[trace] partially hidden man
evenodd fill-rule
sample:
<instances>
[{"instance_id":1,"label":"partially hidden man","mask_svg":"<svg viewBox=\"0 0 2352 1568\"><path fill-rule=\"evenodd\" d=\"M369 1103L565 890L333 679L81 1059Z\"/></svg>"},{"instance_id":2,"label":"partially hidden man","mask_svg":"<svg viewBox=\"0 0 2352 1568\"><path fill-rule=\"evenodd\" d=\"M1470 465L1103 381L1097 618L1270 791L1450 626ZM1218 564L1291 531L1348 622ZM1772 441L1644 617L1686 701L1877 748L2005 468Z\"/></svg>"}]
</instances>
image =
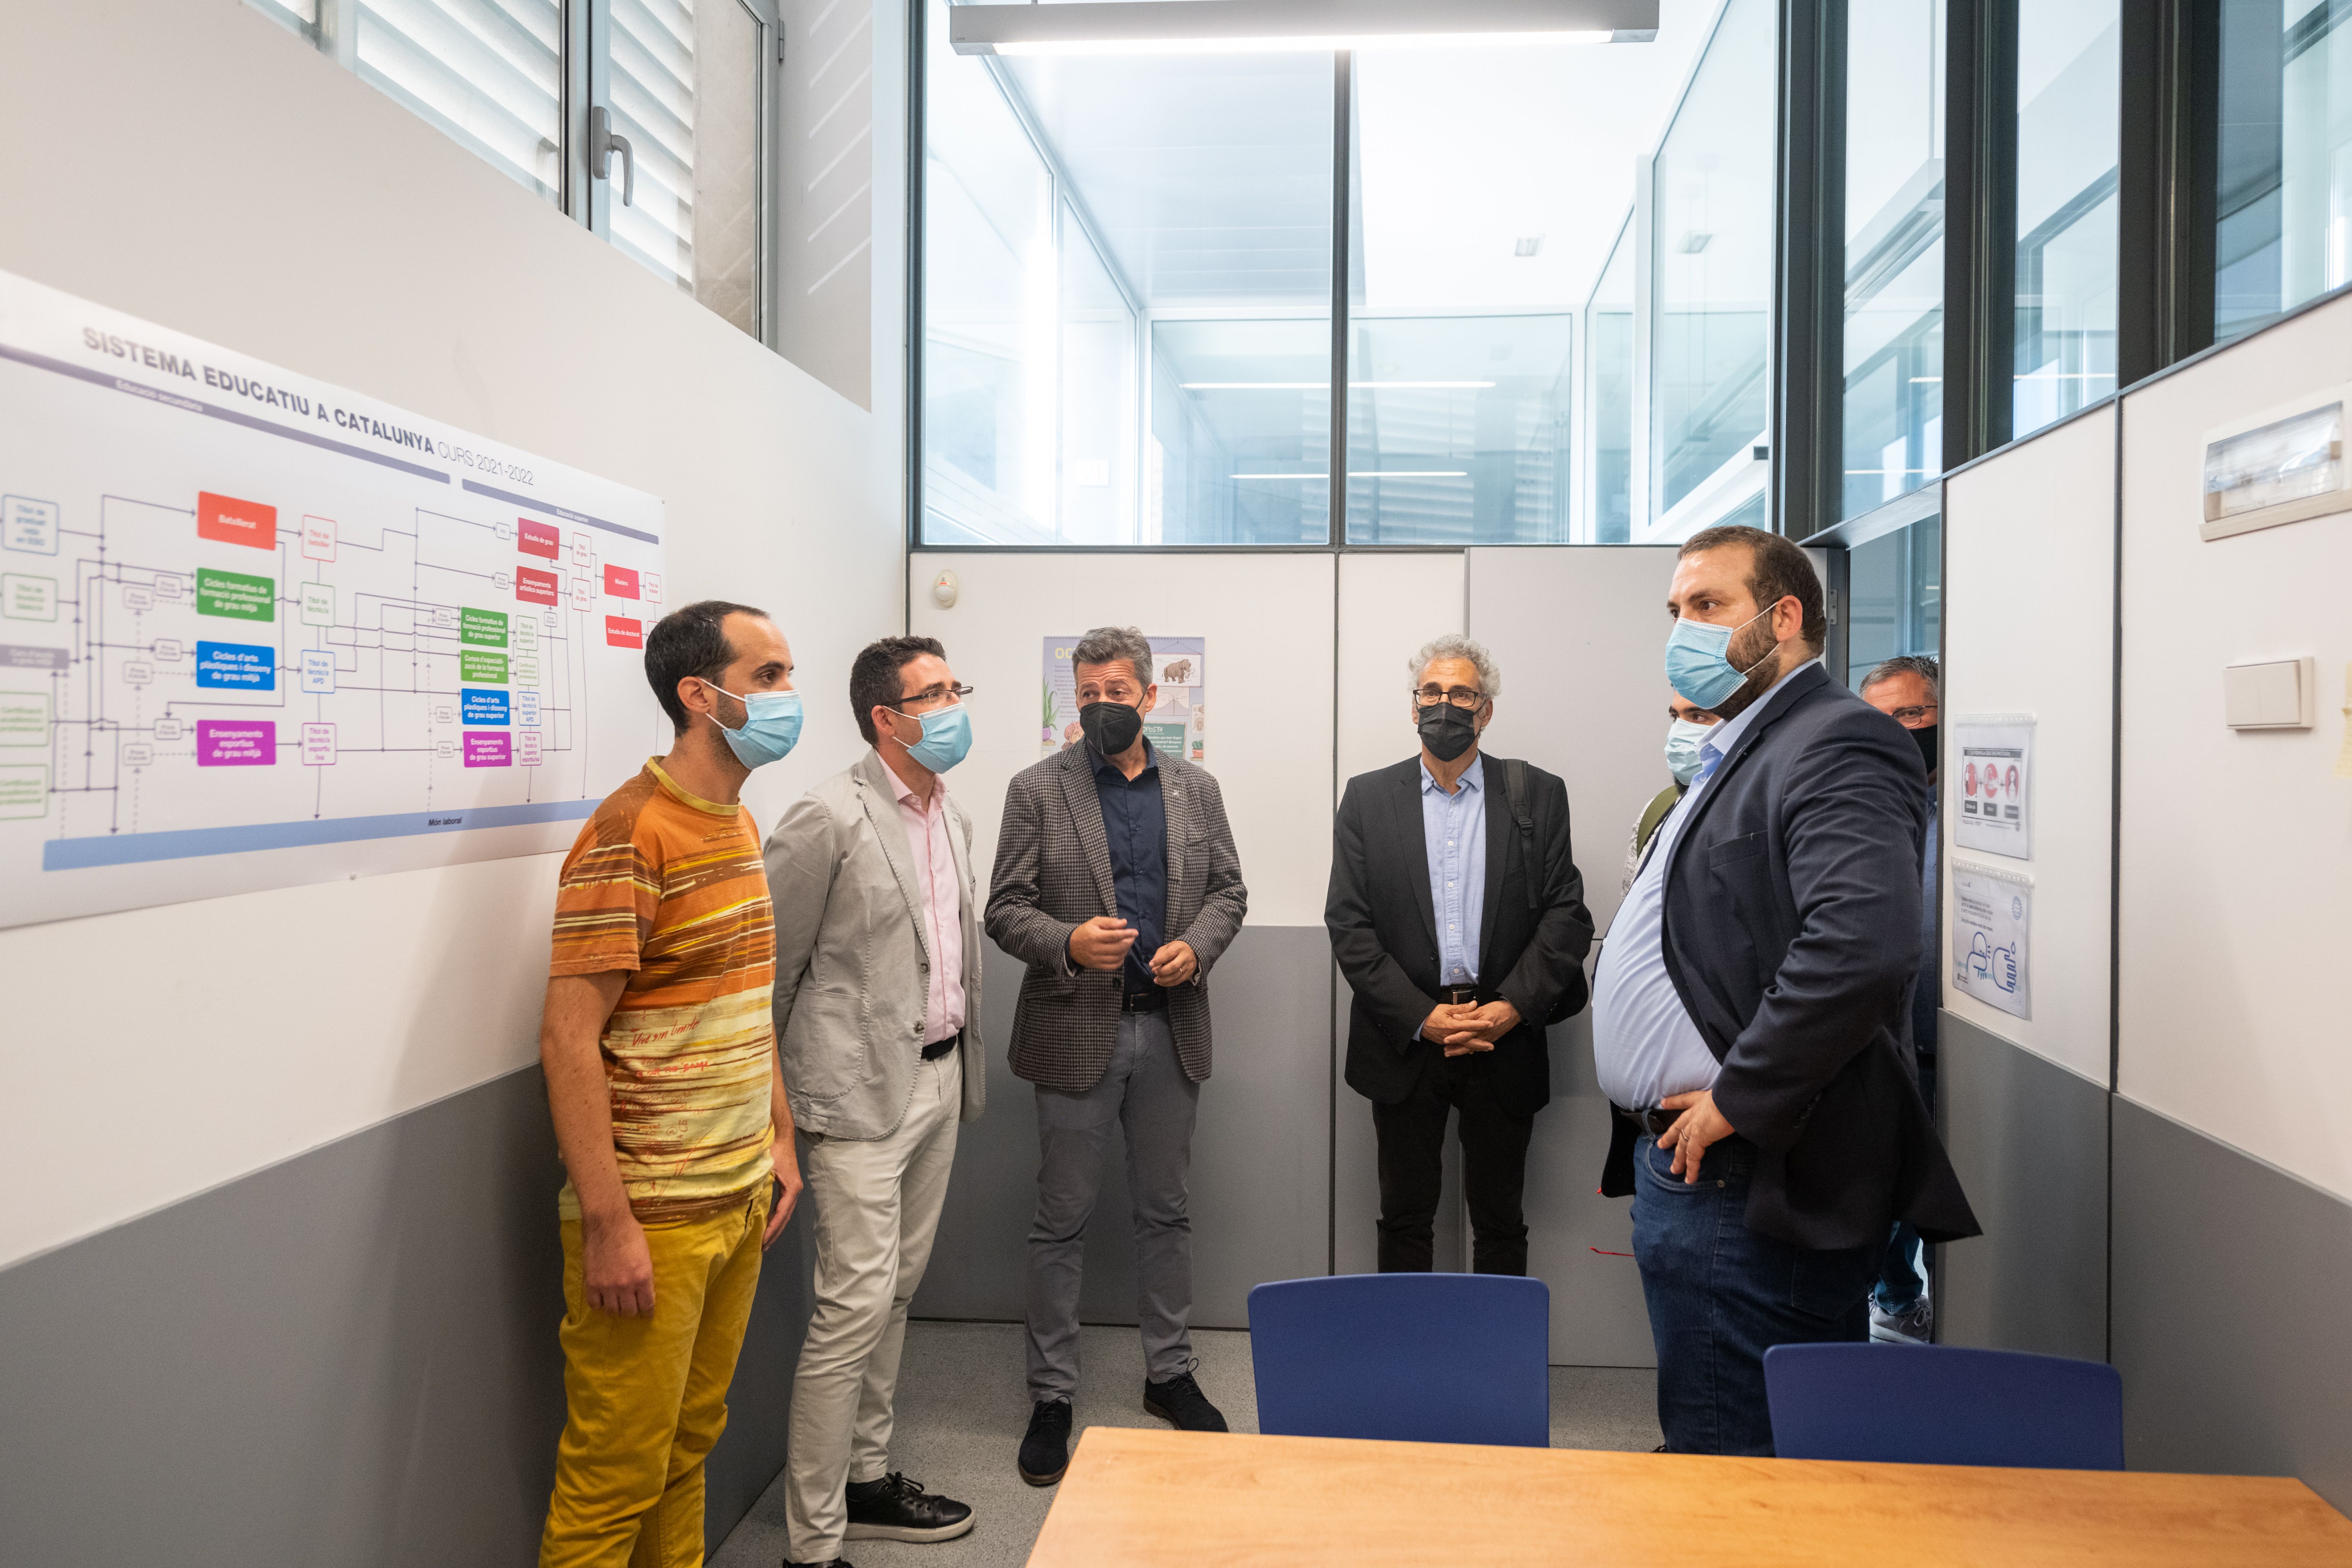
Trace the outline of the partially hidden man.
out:
<instances>
[{"instance_id":1,"label":"partially hidden man","mask_svg":"<svg viewBox=\"0 0 2352 1568\"><path fill-rule=\"evenodd\" d=\"M1352 991L1345 1081L1373 1103L1381 1201L1377 1260L1380 1271L1430 1271L1448 1112L1456 1111L1475 1272L1525 1275L1528 1248L1521 1195L1534 1116L1550 1098L1547 1025L1570 1016L1587 999L1583 963L1593 932L1571 847L1569 803L1562 780L1526 763L1486 756L1479 744L1499 696L1501 674L1485 647L1456 634L1429 642L1412 661L1410 713L1422 744L1418 756L1350 779L1338 811L1326 918L1336 959Z\"/></svg>"},{"instance_id":2,"label":"partially hidden man","mask_svg":"<svg viewBox=\"0 0 2352 1568\"><path fill-rule=\"evenodd\" d=\"M704 1461L727 1424L727 1398L766 1248L790 1217L801 1188L770 1016L775 932L756 829L738 795L751 770L791 751L802 721L788 644L761 610L702 601L665 616L646 638L646 675L677 734L672 749L605 799L583 829L561 869L540 1054L567 1180L559 1200L566 1310L561 1327L568 1410L540 1554L541 1568L691 1568L704 1562Z\"/></svg>"},{"instance_id":3,"label":"partially hidden man","mask_svg":"<svg viewBox=\"0 0 2352 1568\"><path fill-rule=\"evenodd\" d=\"M1013 1071L1034 1087L1040 1144L1037 1205L1029 1238L1026 1318L1030 1422L1016 1458L1022 1479L1040 1487L1058 1481L1066 1467L1073 1399L1079 1377L1078 1318L1083 1243L1114 1124L1123 1132L1135 1240L1146 1411L1186 1430L1226 1431L1225 1419L1197 1385L1188 1328L1192 1296L1187 1177L1200 1087L1212 1071L1208 973L1240 930L1247 896L1217 782L1203 769L1152 747L1142 724L1157 700L1151 647L1139 630L1107 626L1087 633L1072 654L1083 741L1023 771L1008 787L987 910L987 934L1025 969L1009 1050Z\"/></svg>"},{"instance_id":4,"label":"partially hidden man","mask_svg":"<svg viewBox=\"0 0 2352 1568\"><path fill-rule=\"evenodd\" d=\"M943 776L967 755L971 737L965 696L936 639L896 636L868 645L851 667L849 705L870 750L855 765L819 784L787 808L765 850L777 911L776 1035L814 1209L814 1308L793 1384L785 1500L789 1565L838 1563L844 1540L944 1541L972 1529L971 1508L928 1491L887 1462L908 1310L929 1260L954 1159L959 1123L982 1115L985 1084L981 1023L980 900L971 859L971 826Z\"/></svg>"}]
</instances>

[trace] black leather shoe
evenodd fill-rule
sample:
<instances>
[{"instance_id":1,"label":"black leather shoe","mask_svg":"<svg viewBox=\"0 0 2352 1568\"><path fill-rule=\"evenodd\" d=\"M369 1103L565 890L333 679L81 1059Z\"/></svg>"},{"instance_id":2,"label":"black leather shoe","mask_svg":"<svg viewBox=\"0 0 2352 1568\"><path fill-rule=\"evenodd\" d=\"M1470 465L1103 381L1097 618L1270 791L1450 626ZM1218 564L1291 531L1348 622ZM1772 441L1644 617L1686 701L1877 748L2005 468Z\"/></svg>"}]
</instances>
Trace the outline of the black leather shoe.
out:
<instances>
[{"instance_id":1,"label":"black leather shoe","mask_svg":"<svg viewBox=\"0 0 2352 1568\"><path fill-rule=\"evenodd\" d=\"M1202 1394L1192 1373L1188 1372L1164 1382L1149 1382L1145 1384L1143 1406L1147 1414L1170 1421L1178 1430L1227 1433L1230 1429L1223 1415Z\"/></svg>"},{"instance_id":2,"label":"black leather shoe","mask_svg":"<svg viewBox=\"0 0 2352 1568\"><path fill-rule=\"evenodd\" d=\"M892 1472L877 1482L849 1484L845 1490L847 1518L844 1540L886 1540L919 1542L946 1541L966 1533L973 1527L973 1511L967 1504L930 1494L901 1473Z\"/></svg>"},{"instance_id":3,"label":"black leather shoe","mask_svg":"<svg viewBox=\"0 0 2352 1568\"><path fill-rule=\"evenodd\" d=\"M1042 1487L1058 1483L1066 1469L1072 1423L1072 1406L1067 1400L1035 1401L1028 1427L1019 1449L1017 1467L1022 1479L1031 1485Z\"/></svg>"}]
</instances>

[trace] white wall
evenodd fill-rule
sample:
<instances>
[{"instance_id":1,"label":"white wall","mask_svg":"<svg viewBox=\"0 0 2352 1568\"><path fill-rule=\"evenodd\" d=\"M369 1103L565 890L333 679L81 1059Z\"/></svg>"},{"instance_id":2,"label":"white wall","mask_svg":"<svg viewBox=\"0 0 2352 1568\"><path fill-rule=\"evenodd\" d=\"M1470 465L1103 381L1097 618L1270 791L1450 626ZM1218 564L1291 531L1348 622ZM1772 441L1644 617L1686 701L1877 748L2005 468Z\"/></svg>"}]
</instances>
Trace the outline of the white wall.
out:
<instances>
[{"instance_id":1,"label":"white wall","mask_svg":"<svg viewBox=\"0 0 2352 1568\"><path fill-rule=\"evenodd\" d=\"M1945 899L1944 1005L1964 1019L2105 1087L2109 1082L2114 699L2115 414L2111 406L2074 419L1946 482L1942 724L1947 755L1957 755L1955 725L1966 716L2030 712L2036 721L2031 797L2032 858L2025 861L1955 847L1958 776L1940 778ZM2034 882L2030 948L2032 1020L2020 1020L1959 992L1950 981L1951 868L1961 863L2026 873Z\"/></svg>"},{"instance_id":2,"label":"white wall","mask_svg":"<svg viewBox=\"0 0 2352 1568\"><path fill-rule=\"evenodd\" d=\"M0 15L0 268L660 495L666 502L671 592L762 603L783 625L815 700L803 748L748 795L763 826L784 799L855 756L859 744L837 694L856 646L901 626L898 306L877 310L875 411L869 414L761 348L237 0L156 0L128 9L59 0L14 0ZM536 857L250 895L0 932L0 974L10 976L0 1064L13 1106L49 1106L0 1138L0 1265L63 1243L532 1061L556 857ZM898 119L877 116L877 170L901 159Z\"/></svg>"},{"instance_id":3,"label":"white wall","mask_svg":"<svg viewBox=\"0 0 2352 1568\"><path fill-rule=\"evenodd\" d=\"M2123 812L2119 1093L2347 1199L2352 1199L2352 1038L2342 999L2352 938L2352 784L2331 773L2345 737L2344 685L2352 637L2342 597L2352 574L2352 516L2337 514L2209 542L2200 540L2202 443L2211 428L2312 393L2332 399L2352 353L2352 301L2337 301L2259 335L2126 399L2124 433ZM2221 672L2226 665L2305 656L2317 659L2317 727L2308 731L2233 732L2224 726Z\"/></svg>"}]
</instances>

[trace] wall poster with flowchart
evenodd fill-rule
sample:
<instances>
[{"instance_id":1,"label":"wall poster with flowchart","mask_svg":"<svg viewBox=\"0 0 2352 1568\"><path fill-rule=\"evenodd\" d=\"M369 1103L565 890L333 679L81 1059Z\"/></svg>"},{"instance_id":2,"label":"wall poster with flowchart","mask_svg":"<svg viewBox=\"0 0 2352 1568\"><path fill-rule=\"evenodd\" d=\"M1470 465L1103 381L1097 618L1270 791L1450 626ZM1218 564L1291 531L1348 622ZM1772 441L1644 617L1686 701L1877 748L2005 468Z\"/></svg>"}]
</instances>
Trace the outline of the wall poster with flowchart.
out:
<instances>
[{"instance_id":1,"label":"wall poster with flowchart","mask_svg":"<svg viewBox=\"0 0 2352 1568\"><path fill-rule=\"evenodd\" d=\"M1146 678L1158 689L1154 705L1145 716L1144 731L1157 751L1198 764L1205 764L1205 638L1148 637L1155 666ZM1080 637L1078 633L1044 638L1043 701L1041 755L1049 756L1082 741L1072 652Z\"/></svg>"},{"instance_id":2,"label":"wall poster with flowchart","mask_svg":"<svg viewBox=\"0 0 2352 1568\"><path fill-rule=\"evenodd\" d=\"M565 848L586 815L668 737L642 671L643 632L662 612L662 506L656 499L16 278L0 273L0 926L428 866Z\"/></svg>"}]
</instances>

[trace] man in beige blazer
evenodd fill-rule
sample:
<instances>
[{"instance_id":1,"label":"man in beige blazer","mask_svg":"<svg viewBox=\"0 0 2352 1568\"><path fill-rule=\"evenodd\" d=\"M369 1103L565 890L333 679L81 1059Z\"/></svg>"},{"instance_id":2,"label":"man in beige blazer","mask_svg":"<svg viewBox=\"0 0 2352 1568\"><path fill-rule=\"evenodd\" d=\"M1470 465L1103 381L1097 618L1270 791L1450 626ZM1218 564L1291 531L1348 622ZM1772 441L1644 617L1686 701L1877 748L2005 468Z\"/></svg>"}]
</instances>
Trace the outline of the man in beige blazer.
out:
<instances>
[{"instance_id":1,"label":"man in beige blazer","mask_svg":"<svg viewBox=\"0 0 2352 1568\"><path fill-rule=\"evenodd\" d=\"M970 863L971 825L941 778L971 743L964 696L935 639L898 636L867 646L852 666L850 700L870 752L788 807L763 856L776 916L775 1031L785 1088L803 1142L802 1166L815 1214L814 1305L793 1386L786 1505L789 1564L838 1563L843 1540L947 1541L972 1528L970 1507L930 1493L887 1465L896 1383L909 1303L928 1263L953 1162L959 1123L982 1115L986 1075L981 1040L981 904Z\"/></svg>"}]
</instances>

